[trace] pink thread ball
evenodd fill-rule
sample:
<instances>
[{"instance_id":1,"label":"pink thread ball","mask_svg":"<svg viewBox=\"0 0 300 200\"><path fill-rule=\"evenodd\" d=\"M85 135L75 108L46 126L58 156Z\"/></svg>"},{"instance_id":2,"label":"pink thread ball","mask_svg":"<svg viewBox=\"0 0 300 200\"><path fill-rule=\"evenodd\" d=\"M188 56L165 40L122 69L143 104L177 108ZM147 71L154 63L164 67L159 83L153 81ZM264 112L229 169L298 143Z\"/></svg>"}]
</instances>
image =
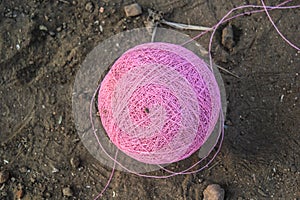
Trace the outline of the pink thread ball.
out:
<instances>
[{"instance_id":1,"label":"pink thread ball","mask_svg":"<svg viewBox=\"0 0 300 200\"><path fill-rule=\"evenodd\" d=\"M181 46L168 43L156 42L139 45L126 51L113 65L103 80L98 95L98 108L102 124L110 140L123 152L129 156L141 162L149 164L165 164L179 161L188 157L200 148L212 132L219 116L221 106L220 91L213 73L204 61L191 51Z\"/></svg>"}]
</instances>

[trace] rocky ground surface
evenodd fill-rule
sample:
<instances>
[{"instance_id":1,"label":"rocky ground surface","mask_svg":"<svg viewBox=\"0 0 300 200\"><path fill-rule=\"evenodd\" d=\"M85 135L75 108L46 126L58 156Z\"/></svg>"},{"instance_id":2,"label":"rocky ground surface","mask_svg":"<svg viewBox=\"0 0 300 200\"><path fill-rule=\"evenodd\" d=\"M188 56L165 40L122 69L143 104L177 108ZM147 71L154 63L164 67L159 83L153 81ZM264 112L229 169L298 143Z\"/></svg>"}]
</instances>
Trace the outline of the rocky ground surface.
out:
<instances>
[{"instance_id":1,"label":"rocky ground surface","mask_svg":"<svg viewBox=\"0 0 300 200\"><path fill-rule=\"evenodd\" d=\"M135 28L143 27L148 14L147 9L151 8L163 12L165 19L176 22L211 26L218 22L230 9L242 4L260 4L260 1L252 0L239 1L235 0L190 1L186 0L138 0L142 14L127 17L124 7L135 2L127 0L98 1L60 0L0 0L0 153L0 199L91 199L102 190L112 170L104 166L89 154L78 137L72 115L72 89L76 73L88 53L102 41L119 32ZM212 192L204 189L210 184L219 184L224 190L217 187L220 195L225 191L225 199L300 199L300 133L300 108L299 104L300 92L300 54L281 39L272 26L265 13L244 16L234 20L218 29L213 45L212 51L215 62L241 77L236 78L226 73L222 73L226 88L228 104L224 145L220 153L211 166L203 172L191 175L183 175L160 180L139 177L131 174L117 171L102 199L200 199ZM287 38L300 46L300 9L272 11L271 16ZM174 165L185 166L197 160L197 156L193 156L189 159ZM205 35L197 41L206 48L209 38ZM230 35L232 30L232 41L228 43L222 32ZM191 31L181 31L191 36L195 36L199 32ZM273 0L265 2L274 5L280 1Z\"/></svg>"}]
</instances>

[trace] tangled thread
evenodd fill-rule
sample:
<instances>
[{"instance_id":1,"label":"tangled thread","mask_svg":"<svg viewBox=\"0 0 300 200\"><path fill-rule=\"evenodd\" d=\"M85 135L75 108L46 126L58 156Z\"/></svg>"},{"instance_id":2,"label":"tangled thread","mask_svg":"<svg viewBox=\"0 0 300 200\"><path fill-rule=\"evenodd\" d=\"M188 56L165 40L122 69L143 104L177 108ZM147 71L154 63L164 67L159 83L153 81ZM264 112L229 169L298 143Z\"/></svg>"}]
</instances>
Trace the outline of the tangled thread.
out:
<instances>
[{"instance_id":1,"label":"tangled thread","mask_svg":"<svg viewBox=\"0 0 300 200\"><path fill-rule=\"evenodd\" d=\"M98 108L102 123L110 139L118 148L129 156L144 163L153 164L164 164L176 162L186 158L199 149L206 140L214 128L219 116L221 104L219 89L213 73L209 68L206 63L192 52L178 45L157 42L139 45L125 52L113 65L111 69L102 82L98 97Z\"/></svg>"}]
</instances>

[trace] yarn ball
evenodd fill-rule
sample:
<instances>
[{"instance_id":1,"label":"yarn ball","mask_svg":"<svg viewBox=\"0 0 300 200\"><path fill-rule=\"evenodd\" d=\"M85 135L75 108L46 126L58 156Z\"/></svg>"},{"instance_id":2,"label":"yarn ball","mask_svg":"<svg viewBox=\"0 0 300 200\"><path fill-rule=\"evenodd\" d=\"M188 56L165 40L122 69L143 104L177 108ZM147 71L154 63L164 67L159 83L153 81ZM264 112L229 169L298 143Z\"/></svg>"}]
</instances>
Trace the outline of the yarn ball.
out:
<instances>
[{"instance_id":1,"label":"yarn ball","mask_svg":"<svg viewBox=\"0 0 300 200\"><path fill-rule=\"evenodd\" d=\"M102 124L110 140L123 152L129 156L141 162L149 164L166 164L179 161L188 157L200 148L212 132L219 116L221 106L220 91L212 71L204 61L191 51L181 46L169 43L155 42L142 44L128 50L114 63L102 82L98 94L98 108Z\"/></svg>"}]
</instances>

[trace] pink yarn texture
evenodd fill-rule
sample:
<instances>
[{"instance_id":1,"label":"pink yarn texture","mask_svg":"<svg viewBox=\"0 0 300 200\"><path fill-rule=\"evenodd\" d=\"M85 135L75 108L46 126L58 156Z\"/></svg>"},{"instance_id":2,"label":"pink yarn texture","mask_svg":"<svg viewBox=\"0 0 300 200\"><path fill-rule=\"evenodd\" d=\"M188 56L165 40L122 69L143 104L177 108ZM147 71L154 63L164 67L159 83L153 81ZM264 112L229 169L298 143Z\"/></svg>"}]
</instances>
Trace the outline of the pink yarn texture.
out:
<instances>
[{"instance_id":1,"label":"pink yarn texture","mask_svg":"<svg viewBox=\"0 0 300 200\"><path fill-rule=\"evenodd\" d=\"M151 164L164 164L176 162L186 158L199 149L212 132L220 114L221 105L220 92L213 73L206 63L191 51L181 46L167 43L156 42L139 45L125 52L113 65L101 84L98 96L98 108L102 124L112 142L123 152L129 156L141 162Z\"/></svg>"}]
</instances>

